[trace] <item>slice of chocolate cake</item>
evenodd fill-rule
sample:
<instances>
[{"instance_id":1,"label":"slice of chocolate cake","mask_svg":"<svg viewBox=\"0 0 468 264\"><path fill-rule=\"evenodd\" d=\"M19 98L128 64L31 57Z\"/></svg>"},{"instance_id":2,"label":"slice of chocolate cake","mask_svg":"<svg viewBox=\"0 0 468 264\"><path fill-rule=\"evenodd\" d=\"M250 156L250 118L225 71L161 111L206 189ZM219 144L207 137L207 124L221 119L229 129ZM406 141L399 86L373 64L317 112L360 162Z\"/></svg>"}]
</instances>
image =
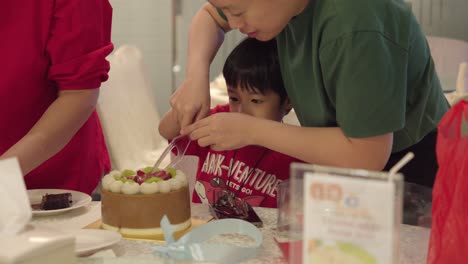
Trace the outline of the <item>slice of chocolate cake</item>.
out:
<instances>
[{"instance_id":1,"label":"slice of chocolate cake","mask_svg":"<svg viewBox=\"0 0 468 264\"><path fill-rule=\"evenodd\" d=\"M71 193L61 193L59 194L47 194L42 197L42 200L40 205L40 209L43 210L51 210L67 208L71 206L72 202L72 197Z\"/></svg>"}]
</instances>

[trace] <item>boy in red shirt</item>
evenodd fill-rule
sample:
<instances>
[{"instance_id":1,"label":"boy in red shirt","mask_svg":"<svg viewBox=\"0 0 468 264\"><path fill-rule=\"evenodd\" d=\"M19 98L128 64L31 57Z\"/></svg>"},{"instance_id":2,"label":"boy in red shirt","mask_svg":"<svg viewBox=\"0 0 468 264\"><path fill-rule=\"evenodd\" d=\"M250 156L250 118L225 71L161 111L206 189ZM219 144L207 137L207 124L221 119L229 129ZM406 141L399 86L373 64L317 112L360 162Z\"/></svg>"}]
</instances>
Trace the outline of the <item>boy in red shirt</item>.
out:
<instances>
[{"instance_id":1,"label":"boy in red shirt","mask_svg":"<svg viewBox=\"0 0 468 264\"><path fill-rule=\"evenodd\" d=\"M222 151L215 151L208 147L200 147L198 142L192 142L184 155L194 155L200 157L199 162L192 202L213 203L218 192L226 187L245 200L252 206L277 207L277 197L278 184L289 178L289 168L291 163L298 160L289 156L258 146L251 145L238 149ZM223 74L228 88L229 104L217 106L210 111L210 115L214 118L234 112L281 122L282 118L290 111L292 107L285 91L277 56L276 41L262 42L251 38L243 40L231 53L226 60L223 70ZM170 140L179 135L181 128L174 111L170 109L164 116L159 125L159 130L162 136Z\"/></svg>"}]
</instances>

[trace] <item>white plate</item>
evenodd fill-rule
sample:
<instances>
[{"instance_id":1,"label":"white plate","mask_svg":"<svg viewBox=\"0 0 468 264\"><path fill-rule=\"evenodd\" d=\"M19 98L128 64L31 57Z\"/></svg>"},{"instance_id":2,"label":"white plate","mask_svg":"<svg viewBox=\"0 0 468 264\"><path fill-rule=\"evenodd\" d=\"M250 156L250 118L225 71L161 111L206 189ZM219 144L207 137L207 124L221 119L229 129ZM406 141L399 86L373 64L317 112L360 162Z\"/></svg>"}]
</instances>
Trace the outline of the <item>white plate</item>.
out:
<instances>
[{"instance_id":1,"label":"white plate","mask_svg":"<svg viewBox=\"0 0 468 264\"><path fill-rule=\"evenodd\" d=\"M74 234L76 239L75 242L75 253L79 256L86 256L94 253L97 251L115 244L119 242L122 237L119 233L112 231L107 230L89 229L83 229L77 230Z\"/></svg>"},{"instance_id":2,"label":"white plate","mask_svg":"<svg viewBox=\"0 0 468 264\"><path fill-rule=\"evenodd\" d=\"M69 190L59 189L36 189L32 190L28 190L28 194L29 198L31 204L37 204L41 202L43 195L48 194L52 194L65 193L69 192L72 196L72 203L70 207L61 209L51 210L32 210L32 214L35 216L47 216L59 214L86 206L90 204L92 200L91 196L87 194L81 192Z\"/></svg>"}]
</instances>

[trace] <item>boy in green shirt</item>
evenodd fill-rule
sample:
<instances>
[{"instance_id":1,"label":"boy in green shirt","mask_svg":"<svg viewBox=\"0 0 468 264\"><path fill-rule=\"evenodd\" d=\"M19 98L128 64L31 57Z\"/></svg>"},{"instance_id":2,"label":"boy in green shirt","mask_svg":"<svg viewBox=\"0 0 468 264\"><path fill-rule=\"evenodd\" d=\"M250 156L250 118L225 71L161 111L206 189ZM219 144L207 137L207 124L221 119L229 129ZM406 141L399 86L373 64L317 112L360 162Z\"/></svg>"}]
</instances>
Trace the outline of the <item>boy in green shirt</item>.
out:
<instances>
[{"instance_id":1,"label":"boy in green shirt","mask_svg":"<svg viewBox=\"0 0 468 264\"><path fill-rule=\"evenodd\" d=\"M415 159L402 170L408 181L432 187L437 169L435 146L437 124L449 106L442 92L426 40L416 20L402 0L211 0L197 14L192 21L186 79L171 99L171 105L178 115L183 134L189 134L203 146L211 145L213 149L222 150L237 148L247 145L260 145L311 163L324 165L375 170L387 170L409 151L415 152ZM209 101L208 79L209 65L222 41L223 33L236 28L250 37L265 41L276 37L283 79L288 93L302 127L260 120L242 115L232 115L225 119L207 117Z\"/></svg>"}]
</instances>

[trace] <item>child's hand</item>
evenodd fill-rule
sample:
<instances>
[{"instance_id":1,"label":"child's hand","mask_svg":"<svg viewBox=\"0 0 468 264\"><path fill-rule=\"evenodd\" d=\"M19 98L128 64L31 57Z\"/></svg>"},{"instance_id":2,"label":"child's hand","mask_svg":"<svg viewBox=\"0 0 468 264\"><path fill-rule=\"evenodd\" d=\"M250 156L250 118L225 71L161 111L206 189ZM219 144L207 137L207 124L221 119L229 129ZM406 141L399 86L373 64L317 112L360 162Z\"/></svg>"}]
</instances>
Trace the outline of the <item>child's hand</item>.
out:
<instances>
[{"instance_id":1,"label":"child's hand","mask_svg":"<svg viewBox=\"0 0 468 264\"><path fill-rule=\"evenodd\" d=\"M171 97L170 103L177 119L179 126L183 128L209 115L210 104L209 83L207 79L203 77L198 77L194 79L186 79Z\"/></svg>"},{"instance_id":2,"label":"child's hand","mask_svg":"<svg viewBox=\"0 0 468 264\"><path fill-rule=\"evenodd\" d=\"M252 130L257 122L257 118L248 115L237 113L217 113L194 123L182 129L181 134L188 134L192 140L197 140L199 145L203 147L210 146L213 150L218 151L228 150L240 148L252 144Z\"/></svg>"}]
</instances>

